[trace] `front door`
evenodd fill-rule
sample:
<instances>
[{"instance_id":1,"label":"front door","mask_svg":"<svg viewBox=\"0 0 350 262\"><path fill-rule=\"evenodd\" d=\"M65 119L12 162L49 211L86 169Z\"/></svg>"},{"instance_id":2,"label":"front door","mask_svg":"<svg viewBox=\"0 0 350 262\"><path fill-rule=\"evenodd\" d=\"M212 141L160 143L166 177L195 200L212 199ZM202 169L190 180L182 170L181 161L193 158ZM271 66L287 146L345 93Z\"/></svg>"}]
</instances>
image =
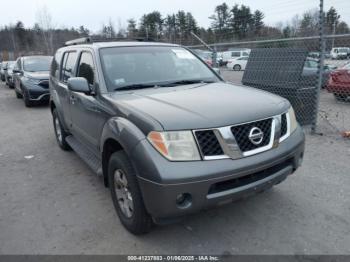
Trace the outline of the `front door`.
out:
<instances>
[{"instance_id":1,"label":"front door","mask_svg":"<svg viewBox=\"0 0 350 262\"><path fill-rule=\"evenodd\" d=\"M88 94L73 92L70 93L72 125L73 134L86 145L88 145L93 152L98 155L99 149L100 138L103 127L106 120L107 116L99 99L99 96L94 94L97 82L97 77L95 64L93 55L88 51L83 51L80 56L76 76L85 78L88 82L92 91L94 92L93 94Z\"/></svg>"}]
</instances>

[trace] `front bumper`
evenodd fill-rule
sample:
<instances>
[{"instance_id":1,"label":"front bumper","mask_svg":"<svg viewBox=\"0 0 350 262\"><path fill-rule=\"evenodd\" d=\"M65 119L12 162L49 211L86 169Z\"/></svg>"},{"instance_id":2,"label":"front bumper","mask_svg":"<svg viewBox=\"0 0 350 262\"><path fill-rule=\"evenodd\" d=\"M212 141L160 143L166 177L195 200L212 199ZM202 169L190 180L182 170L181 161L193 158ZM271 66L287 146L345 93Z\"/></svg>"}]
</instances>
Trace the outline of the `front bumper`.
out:
<instances>
[{"instance_id":1,"label":"front bumper","mask_svg":"<svg viewBox=\"0 0 350 262\"><path fill-rule=\"evenodd\" d=\"M44 102L49 101L50 96L50 92L48 88L41 87L40 85L25 83L27 84L23 84L24 88L24 91L27 92L29 100L32 101L41 101L39 102L46 101Z\"/></svg>"},{"instance_id":2,"label":"front bumper","mask_svg":"<svg viewBox=\"0 0 350 262\"><path fill-rule=\"evenodd\" d=\"M162 157L152 147L147 141L141 142L135 149L132 155L132 161L137 170L139 183L147 211L157 220L182 216L188 214L197 212L200 210L222 204L265 190L283 181L298 168L301 164L304 152L304 144L305 138L300 126L291 136L280 144L277 148L252 156L237 160L228 159L208 161L180 162L171 162L166 160ZM189 198L190 204L185 206L179 205L176 200L179 195L185 193Z\"/></svg>"}]
</instances>

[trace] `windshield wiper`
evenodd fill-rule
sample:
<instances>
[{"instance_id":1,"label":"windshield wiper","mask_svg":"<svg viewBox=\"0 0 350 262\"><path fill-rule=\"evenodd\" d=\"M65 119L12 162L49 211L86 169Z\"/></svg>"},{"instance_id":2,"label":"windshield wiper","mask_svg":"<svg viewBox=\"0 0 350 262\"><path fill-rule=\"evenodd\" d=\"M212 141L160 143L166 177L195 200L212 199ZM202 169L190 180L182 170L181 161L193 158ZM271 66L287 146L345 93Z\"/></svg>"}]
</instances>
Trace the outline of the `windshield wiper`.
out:
<instances>
[{"instance_id":1,"label":"windshield wiper","mask_svg":"<svg viewBox=\"0 0 350 262\"><path fill-rule=\"evenodd\" d=\"M181 80L165 83L159 86L169 86L186 85L194 84L207 83L214 83L215 81L204 80L200 79L196 79L192 80Z\"/></svg>"},{"instance_id":2,"label":"windshield wiper","mask_svg":"<svg viewBox=\"0 0 350 262\"><path fill-rule=\"evenodd\" d=\"M152 88L157 86L154 84L132 84L130 85L122 86L114 89L114 91L118 91L133 90L148 88Z\"/></svg>"}]
</instances>

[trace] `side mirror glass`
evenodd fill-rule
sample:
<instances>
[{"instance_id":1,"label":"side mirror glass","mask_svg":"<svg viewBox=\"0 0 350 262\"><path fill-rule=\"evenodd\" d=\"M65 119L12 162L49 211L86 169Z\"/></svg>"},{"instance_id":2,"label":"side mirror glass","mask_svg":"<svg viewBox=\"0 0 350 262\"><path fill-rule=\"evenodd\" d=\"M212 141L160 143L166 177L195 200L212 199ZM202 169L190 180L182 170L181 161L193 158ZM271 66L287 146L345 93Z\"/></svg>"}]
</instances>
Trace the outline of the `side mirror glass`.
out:
<instances>
[{"instance_id":1,"label":"side mirror glass","mask_svg":"<svg viewBox=\"0 0 350 262\"><path fill-rule=\"evenodd\" d=\"M73 77L68 79L68 89L74 92L89 94L91 94L91 90L89 85L86 79L82 77Z\"/></svg>"}]
</instances>

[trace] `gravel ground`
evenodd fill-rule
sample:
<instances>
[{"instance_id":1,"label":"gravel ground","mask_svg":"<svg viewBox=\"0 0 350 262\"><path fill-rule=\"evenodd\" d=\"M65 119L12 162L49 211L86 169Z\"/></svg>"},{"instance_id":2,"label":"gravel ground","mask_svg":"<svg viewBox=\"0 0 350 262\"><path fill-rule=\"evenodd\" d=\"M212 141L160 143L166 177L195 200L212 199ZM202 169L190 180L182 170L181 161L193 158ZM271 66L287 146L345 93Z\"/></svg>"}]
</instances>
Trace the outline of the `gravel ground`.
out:
<instances>
[{"instance_id":1,"label":"gravel ground","mask_svg":"<svg viewBox=\"0 0 350 262\"><path fill-rule=\"evenodd\" d=\"M0 254L177 254L181 253L194 254L350 254L350 140L346 140L337 135L321 136L307 136L305 160L303 167L281 184L269 191L231 204L186 218L183 222L174 225L159 227L146 236L136 237L128 233L119 222L113 207L108 190L104 188L103 184L73 152L64 152L57 147L53 132L50 113L47 107L25 108L22 100L16 99L13 91L0 83Z\"/></svg>"}]
</instances>

